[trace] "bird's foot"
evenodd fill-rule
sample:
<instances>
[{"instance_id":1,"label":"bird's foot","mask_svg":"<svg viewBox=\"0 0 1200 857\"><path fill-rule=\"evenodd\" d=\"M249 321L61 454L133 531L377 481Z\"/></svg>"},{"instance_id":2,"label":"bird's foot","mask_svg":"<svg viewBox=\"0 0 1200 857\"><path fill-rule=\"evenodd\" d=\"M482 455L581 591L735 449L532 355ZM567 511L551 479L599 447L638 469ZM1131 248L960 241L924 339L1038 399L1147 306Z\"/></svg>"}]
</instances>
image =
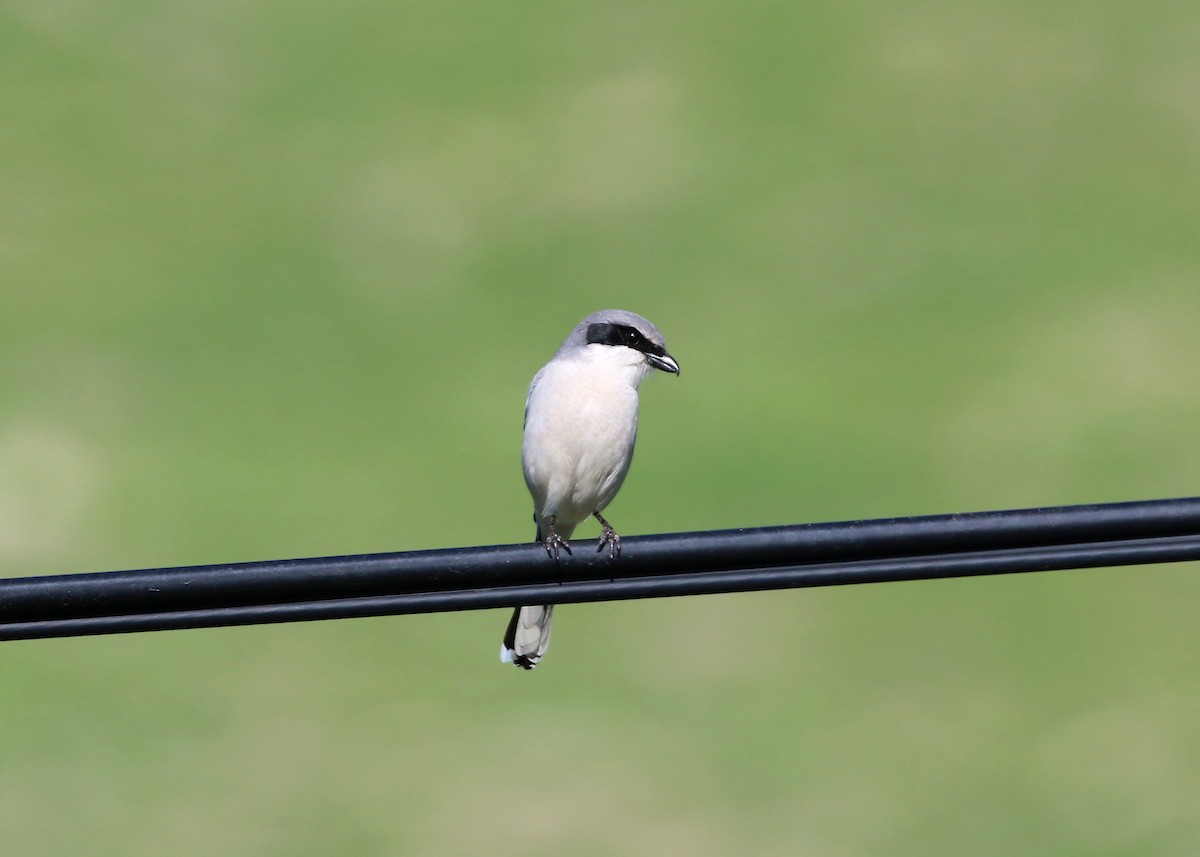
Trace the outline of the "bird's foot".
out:
<instances>
[{"instance_id":1,"label":"bird's foot","mask_svg":"<svg viewBox=\"0 0 1200 857\"><path fill-rule=\"evenodd\" d=\"M620 538L612 526L601 516L599 512L592 513L602 525L602 531L597 548L598 553L603 551L607 545L610 559L616 559L620 552Z\"/></svg>"},{"instance_id":2,"label":"bird's foot","mask_svg":"<svg viewBox=\"0 0 1200 857\"><path fill-rule=\"evenodd\" d=\"M559 561L559 554L560 550L564 550L569 556L572 552L568 541L560 536L557 532L555 526L555 519L552 515L547 522L547 531L543 538L543 544L549 556L557 562Z\"/></svg>"},{"instance_id":3,"label":"bird's foot","mask_svg":"<svg viewBox=\"0 0 1200 857\"><path fill-rule=\"evenodd\" d=\"M610 559L614 559L620 554L620 537L611 526L605 525L602 530L597 549L598 553L604 550L606 545L608 548Z\"/></svg>"}]
</instances>

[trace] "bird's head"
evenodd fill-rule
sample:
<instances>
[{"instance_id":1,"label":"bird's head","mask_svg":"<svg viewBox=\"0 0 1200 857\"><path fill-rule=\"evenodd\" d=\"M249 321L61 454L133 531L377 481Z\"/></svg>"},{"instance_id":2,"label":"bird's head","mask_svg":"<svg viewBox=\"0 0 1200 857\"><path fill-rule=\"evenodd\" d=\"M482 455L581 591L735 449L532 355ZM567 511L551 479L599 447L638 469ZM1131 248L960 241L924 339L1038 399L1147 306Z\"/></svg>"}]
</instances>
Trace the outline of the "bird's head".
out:
<instances>
[{"instance_id":1,"label":"bird's head","mask_svg":"<svg viewBox=\"0 0 1200 857\"><path fill-rule=\"evenodd\" d=\"M656 326L642 316L623 310L602 310L585 317L571 334L560 351L592 345L630 349L640 354L644 362L650 367L678 375L681 371L678 362L666 351L665 339Z\"/></svg>"}]
</instances>

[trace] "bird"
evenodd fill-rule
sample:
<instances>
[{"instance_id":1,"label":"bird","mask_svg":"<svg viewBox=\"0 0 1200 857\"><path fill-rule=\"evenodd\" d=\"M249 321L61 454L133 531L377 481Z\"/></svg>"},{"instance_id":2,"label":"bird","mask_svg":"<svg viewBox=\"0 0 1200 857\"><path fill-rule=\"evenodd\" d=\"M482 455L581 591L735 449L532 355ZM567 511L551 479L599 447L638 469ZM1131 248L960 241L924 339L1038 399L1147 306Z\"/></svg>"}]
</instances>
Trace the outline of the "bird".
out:
<instances>
[{"instance_id":1,"label":"bird","mask_svg":"<svg viewBox=\"0 0 1200 857\"><path fill-rule=\"evenodd\" d=\"M551 359L533 378L526 401L522 454L524 478L533 500L537 540L557 564L561 552L571 553L569 540L578 525L593 515L603 527L596 552L607 550L611 561L620 553L620 537L601 513L616 496L630 467L637 431L639 383L655 369L679 376L680 364L667 352L664 336L648 319L627 310L601 310L582 318ZM549 646L553 604L516 607L501 646L501 661L529 670L535 668Z\"/></svg>"}]
</instances>

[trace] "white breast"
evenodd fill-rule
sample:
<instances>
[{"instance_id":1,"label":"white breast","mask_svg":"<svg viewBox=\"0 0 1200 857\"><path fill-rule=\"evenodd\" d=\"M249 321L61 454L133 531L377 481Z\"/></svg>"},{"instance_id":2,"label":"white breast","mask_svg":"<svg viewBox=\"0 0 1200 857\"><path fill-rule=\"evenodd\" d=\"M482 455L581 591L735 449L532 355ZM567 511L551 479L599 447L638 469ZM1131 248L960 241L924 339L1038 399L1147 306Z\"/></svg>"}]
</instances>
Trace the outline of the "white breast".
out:
<instances>
[{"instance_id":1,"label":"white breast","mask_svg":"<svg viewBox=\"0 0 1200 857\"><path fill-rule=\"evenodd\" d=\"M571 530L595 511L603 510L617 493L629 468L636 436L638 401L637 386L648 370L642 355L631 349L591 344L571 358L557 357L536 375L528 399L523 447L523 469L539 517L557 516L559 534L569 539Z\"/></svg>"}]
</instances>

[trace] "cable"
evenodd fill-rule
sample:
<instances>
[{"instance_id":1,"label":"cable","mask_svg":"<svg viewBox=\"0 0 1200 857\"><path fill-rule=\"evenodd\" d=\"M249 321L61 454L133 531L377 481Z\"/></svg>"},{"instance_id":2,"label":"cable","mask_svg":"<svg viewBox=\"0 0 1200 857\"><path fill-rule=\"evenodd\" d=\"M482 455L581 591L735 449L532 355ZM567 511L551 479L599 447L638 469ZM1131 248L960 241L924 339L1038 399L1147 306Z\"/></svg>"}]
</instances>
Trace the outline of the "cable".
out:
<instances>
[{"instance_id":1,"label":"cable","mask_svg":"<svg viewBox=\"0 0 1200 857\"><path fill-rule=\"evenodd\" d=\"M633 537L622 539L622 556L611 562L582 540L557 565L536 545L515 545L0 580L0 640L22 639L490 608L527 603L563 603L968 576L1200 559L1200 498L1181 499Z\"/></svg>"}]
</instances>

